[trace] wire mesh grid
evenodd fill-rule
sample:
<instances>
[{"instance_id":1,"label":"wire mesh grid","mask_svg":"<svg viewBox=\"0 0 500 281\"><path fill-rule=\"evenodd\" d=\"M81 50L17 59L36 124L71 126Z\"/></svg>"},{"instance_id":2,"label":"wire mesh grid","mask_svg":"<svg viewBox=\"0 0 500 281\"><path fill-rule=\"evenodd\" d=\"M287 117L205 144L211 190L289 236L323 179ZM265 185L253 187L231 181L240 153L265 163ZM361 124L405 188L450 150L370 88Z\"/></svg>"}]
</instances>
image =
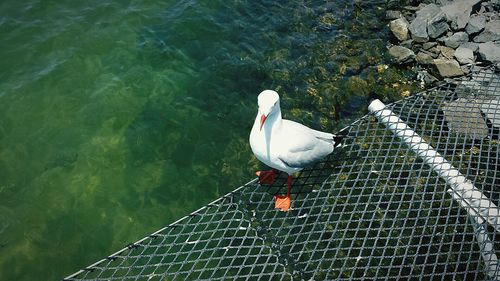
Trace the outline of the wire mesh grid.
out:
<instances>
[{"instance_id":1,"label":"wire mesh grid","mask_svg":"<svg viewBox=\"0 0 500 281\"><path fill-rule=\"evenodd\" d=\"M498 226L472 219L464 205L450 194L450 186L416 153L395 134L381 125L375 115L369 114L347 128L343 146L324 161L304 170L294 181L292 193L292 209L287 213L274 210L273 195L285 191L286 176L282 174L272 186L260 185L254 180L180 220L96 263L66 278L68 280L361 280L498 280L499 273L495 259L500 250ZM491 201L491 209L500 204L499 130L500 124L500 75L491 68L475 72L464 79L449 82L409 98L387 106L466 177Z\"/></svg>"}]
</instances>

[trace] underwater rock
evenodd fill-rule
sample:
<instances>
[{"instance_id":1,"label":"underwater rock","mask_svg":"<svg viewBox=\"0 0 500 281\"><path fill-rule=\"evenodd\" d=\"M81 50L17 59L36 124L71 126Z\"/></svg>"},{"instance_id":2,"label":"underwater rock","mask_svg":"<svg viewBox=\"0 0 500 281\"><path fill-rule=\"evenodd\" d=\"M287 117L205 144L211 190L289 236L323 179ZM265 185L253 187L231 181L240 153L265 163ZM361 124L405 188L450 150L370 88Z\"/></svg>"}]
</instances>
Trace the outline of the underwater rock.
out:
<instances>
[{"instance_id":1,"label":"underwater rock","mask_svg":"<svg viewBox=\"0 0 500 281\"><path fill-rule=\"evenodd\" d=\"M386 3L386 7L389 9L397 9L401 8L401 1L397 0L387 0Z\"/></svg>"},{"instance_id":2,"label":"underwater rock","mask_svg":"<svg viewBox=\"0 0 500 281\"><path fill-rule=\"evenodd\" d=\"M488 136L488 128L486 123L481 114L481 111L478 104L472 100L464 98L460 98L443 107L444 116L450 130L471 137L478 139L481 139Z\"/></svg>"},{"instance_id":3,"label":"underwater rock","mask_svg":"<svg viewBox=\"0 0 500 281\"><path fill-rule=\"evenodd\" d=\"M455 51L454 55L457 60L460 64L469 64L474 62L474 55L472 50L468 48L462 47L458 47Z\"/></svg>"},{"instance_id":4,"label":"underwater rock","mask_svg":"<svg viewBox=\"0 0 500 281\"><path fill-rule=\"evenodd\" d=\"M489 62L491 63L495 63L500 61L500 46L492 42L486 42L488 43L483 43L479 44L479 52L478 50L479 55L483 61Z\"/></svg>"},{"instance_id":5,"label":"underwater rock","mask_svg":"<svg viewBox=\"0 0 500 281\"><path fill-rule=\"evenodd\" d=\"M389 23L389 27L395 37L400 41L404 41L408 39L408 30L409 24L405 18L400 18L395 20L394 20Z\"/></svg>"},{"instance_id":6,"label":"underwater rock","mask_svg":"<svg viewBox=\"0 0 500 281\"><path fill-rule=\"evenodd\" d=\"M460 67L459 63L455 60L445 59L434 59L432 63L432 65L434 69L436 74L443 78L453 77L460 76L464 74Z\"/></svg>"},{"instance_id":7,"label":"underwater rock","mask_svg":"<svg viewBox=\"0 0 500 281\"><path fill-rule=\"evenodd\" d=\"M411 50L405 47L399 46L392 46L389 50L389 54L394 58L395 62L399 64L403 64L408 63L414 60L415 56L414 52Z\"/></svg>"}]
</instances>

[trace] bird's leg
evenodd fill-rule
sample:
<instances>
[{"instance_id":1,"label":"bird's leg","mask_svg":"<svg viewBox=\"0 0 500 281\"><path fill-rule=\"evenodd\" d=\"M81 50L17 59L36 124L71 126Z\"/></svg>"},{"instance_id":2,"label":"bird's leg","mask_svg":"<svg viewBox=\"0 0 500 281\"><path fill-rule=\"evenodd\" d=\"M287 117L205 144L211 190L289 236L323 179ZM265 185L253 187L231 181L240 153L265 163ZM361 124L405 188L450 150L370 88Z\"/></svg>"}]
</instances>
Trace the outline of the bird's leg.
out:
<instances>
[{"instance_id":1,"label":"bird's leg","mask_svg":"<svg viewBox=\"0 0 500 281\"><path fill-rule=\"evenodd\" d=\"M259 178L259 183L262 184L268 184L270 185L274 183L276 179L277 171L278 170L273 169L272 170L266 171L257 171L256 174Z\"/></svg>"},{"instance_id":2,"label":"bird's leg","mask_svg":"<svg viewBox=\"0 0 500 281\"><path fill-rule=\"evenodd\" d=\"M286 212L290 209L291 203L291 197L290 197L292 182L292 176L290 175L289 174L287 182L287 186L288 190L286 195L277 195L274 197L275 201L275 209L278 209L282 211Z\"/></svg>"}]
</instances>

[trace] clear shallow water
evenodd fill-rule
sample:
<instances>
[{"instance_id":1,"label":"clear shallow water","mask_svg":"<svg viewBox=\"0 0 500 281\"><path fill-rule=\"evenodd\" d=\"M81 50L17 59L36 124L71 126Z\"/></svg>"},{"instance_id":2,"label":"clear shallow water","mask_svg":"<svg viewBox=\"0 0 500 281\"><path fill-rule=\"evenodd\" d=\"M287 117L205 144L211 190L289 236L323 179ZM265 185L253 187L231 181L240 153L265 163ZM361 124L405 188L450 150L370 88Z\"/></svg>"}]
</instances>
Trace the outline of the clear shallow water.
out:
<instances>
[{"instance_id":1,"label":"clear shallow water","mask_svg":"<svg viewBox=\"0 0 500 281\"><path fill-rule=\"evenodd\" d=\"M385 42L384 22L378 17L383 11L382 1L367 1L362 8L346 1L264 1L32 1L2 1L0 8L0 280L48 280L59 279L109 254L213 200L251 179L259 164L252 156L247 141L256 108L256 95L265 88L277 89L282 95L284 115L322 130L339 129L364 112L364 104L375 91L369 87L376 65L384 62L383 49Z\"/></svg>"}]
</instances>

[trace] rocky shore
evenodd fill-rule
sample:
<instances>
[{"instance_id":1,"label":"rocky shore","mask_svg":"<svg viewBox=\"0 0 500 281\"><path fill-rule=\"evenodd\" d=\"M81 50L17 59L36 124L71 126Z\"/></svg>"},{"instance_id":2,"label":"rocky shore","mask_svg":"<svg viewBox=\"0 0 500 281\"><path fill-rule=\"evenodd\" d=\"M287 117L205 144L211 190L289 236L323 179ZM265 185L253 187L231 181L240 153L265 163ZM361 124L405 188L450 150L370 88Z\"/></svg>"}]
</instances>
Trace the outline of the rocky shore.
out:
<instances>
[{"instance_id":1,"label":"rocky shore","mask_svg":"<svg viewBox=\"0 0 500 281\"><path fill-rule=\"evenodd\" d=\"M415 67L419 77L424 84L432 84L437 81L448 78L461 76L467 74L473 65L486 65L495 64L500 66L500 0L457 0L453 1L443 0L413 0L404 1L388 0L387 5L386 18L389 22L388 26L393 36L392 40L388 47L388 51L394 63L400 65L411 65Z\"/></svg>"}]
</instances>

